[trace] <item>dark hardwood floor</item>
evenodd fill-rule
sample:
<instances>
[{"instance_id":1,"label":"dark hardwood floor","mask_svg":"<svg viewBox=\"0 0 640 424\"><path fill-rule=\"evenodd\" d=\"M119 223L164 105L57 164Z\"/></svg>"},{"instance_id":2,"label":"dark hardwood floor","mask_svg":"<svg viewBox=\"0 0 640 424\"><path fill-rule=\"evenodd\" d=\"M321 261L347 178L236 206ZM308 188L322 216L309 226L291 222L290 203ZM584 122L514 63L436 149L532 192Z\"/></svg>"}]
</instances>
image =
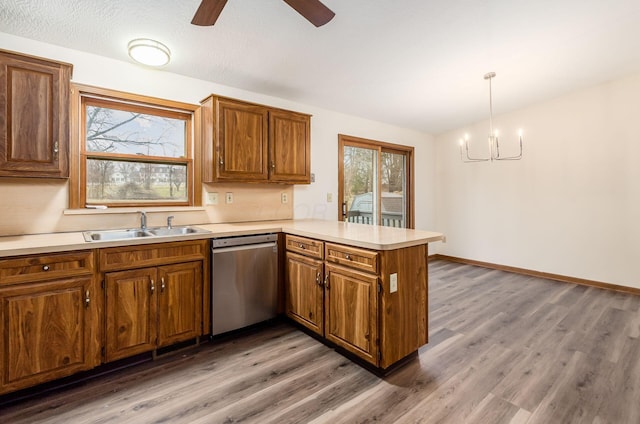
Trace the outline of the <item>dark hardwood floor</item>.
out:
<instances>
[{"instance_id":1,"label":"dark hardwood floor","mask_svg":"<svg viewBox=\"0 0 640 424\"><path fill-rule=\"evenodd\" d=\"M389 376L381 379L286 323L225 342L209 343L182 353L143 364L41 397L2 407L0 423L30 423L258 423L547 423L640 423L640 296L619 293L437 260L430 263L430 343L421 349L418 356Z\"/></svg>"}]
</instances>

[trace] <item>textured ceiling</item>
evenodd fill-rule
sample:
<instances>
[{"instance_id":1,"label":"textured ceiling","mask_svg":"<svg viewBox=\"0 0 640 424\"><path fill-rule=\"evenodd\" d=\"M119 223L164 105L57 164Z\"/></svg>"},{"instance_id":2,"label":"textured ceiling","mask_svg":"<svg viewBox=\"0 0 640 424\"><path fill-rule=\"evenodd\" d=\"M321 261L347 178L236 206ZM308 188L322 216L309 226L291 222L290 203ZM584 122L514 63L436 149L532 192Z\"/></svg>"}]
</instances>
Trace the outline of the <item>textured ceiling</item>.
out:
<instances>
[{"instance_id":1,"label":"textured ceiling","mask_svg":"<svg viewBox=\"0 0 640 424\"><path fill-rule=\"evenodd\" d=\"M499 114L585 87L640 71L640 0L323 0L337 15L325 26L316 28L281 0L229 0L215 27L199 27L189 24L201 0L0 0L0 31L11 34L127 61L126 43L133 38L150 37L167 44L172 52L172 62L165 67L167 71L436 134L487 118L488 87L482 76L490 70L498 73L493 83L494 111Z\"/></svg>"}]
</instances>

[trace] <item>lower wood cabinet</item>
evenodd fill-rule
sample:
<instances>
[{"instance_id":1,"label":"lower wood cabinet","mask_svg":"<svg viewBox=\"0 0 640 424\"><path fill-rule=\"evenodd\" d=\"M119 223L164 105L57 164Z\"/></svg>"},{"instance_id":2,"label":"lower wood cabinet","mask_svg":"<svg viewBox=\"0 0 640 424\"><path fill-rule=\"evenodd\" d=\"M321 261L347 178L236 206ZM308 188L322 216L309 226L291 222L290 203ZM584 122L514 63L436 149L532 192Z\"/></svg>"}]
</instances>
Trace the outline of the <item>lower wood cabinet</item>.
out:
<instances>
[{"instance_id":1,"label":"lower wood cabinet","mask_svg":"<svg viewBox=\"0 0 640 424\"><path fill-rule=\"evenodd\" d=\"M101 364L199 337L208 331L208 303L204 300L209 298L208 239L57 253L0 258L0 395L33 386L93 368Z\"/></svg>"},{"instance_id":2,"label":"lower wood cabinet","mask_svg":"<svg viewBox=\"0 0 640 424\"><path fill-rule=\"evenodd\" d=\"M324 335L324 288L323 284L324 274L324 265L323 261L307 257L287 251L286 256L286 268L287 268L285 285L286 301L285 305L287 315L294 320L319 335Z\"/></svg>"},{"instance_id":3,"label":"lower wood cabinet","mask_svg":"<svg viewBox=\"0 0 640 424\"><path fill-rule=\"evenodd\" d=\"M190 262L164 266L106 273L105 277L106 291L106 333L105 360L110 361L126 357L178 342L198 337L201 331L202 299L202 262Z\"/></svg>"},{"instance_id":4,"label":"lower wood cabinet","mask_svg":"<svg viewBox=\"0 0 640 424\"><path fill-rule=\"evenodd\" d=\"M286 274L285 287L286 293L285 312L288 317L337 346L355 355L376 367L384 370L416 351L427 342L428 331L427 326L428 307L427 244L385 251L376 251L295 236L286 235Z\"/></svg>"},{"instance_id":5,"label":"lower wood cabinet","mask_svg":"<svg viewBox=\"0 0 640 424\"><path fill-rule=\"evenodd\" d=\"M99 316L99 301L93 273L94 267L94 256L90 250L65 254L59 254L17 257L0 260L0 274L3 278L0 283L0 394L22 389L92 368L100 363L98 334Z\"/></svg>"},{"instance_id":6,"label":"lower wood cabinet","mask_svg":"<svg viewBox=\"0 0 640 424\"><path fill-rule=\"evenodd\" d=\"M105 362L127 357L198 337L203 334L203 326L204 256L207 252L206 241L198 241L145 246L107 249L101 250L101 266L112 271L104 272L105 299ZM164 265L143 267L115 271L119 268L132 268L141 263L147 264L158 263L177 262ZM125 260L132 255L139 257L141 262ZM186 258L197 259L201 259L182 262Z\"/></svg>"},{"instance_id":7,"label":"lower wood cabinet","mask_svg":"<svg viewBox=\"0 0 640 424\"><path fill-rule=\"evenodd\" d=\"M325 270L326 274L325 293L325 337L330 341L374 364L378 365L378 327L377 323L378 313L378 277L342 267L327 264Z\"/></svg>"}]
</instances>

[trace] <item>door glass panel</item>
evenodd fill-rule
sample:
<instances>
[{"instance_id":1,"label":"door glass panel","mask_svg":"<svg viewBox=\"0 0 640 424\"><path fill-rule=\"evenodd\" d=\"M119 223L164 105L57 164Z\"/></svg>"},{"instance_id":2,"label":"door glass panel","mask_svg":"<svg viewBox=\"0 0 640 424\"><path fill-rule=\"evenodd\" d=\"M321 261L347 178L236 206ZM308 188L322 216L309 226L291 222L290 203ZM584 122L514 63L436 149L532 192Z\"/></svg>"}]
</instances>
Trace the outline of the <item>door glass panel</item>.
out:
<instances>
[{"instance_id":1,"label":"door glass panel","mask_svg":"<svg viewBox=\"0 0 640 424\"><path fill-rule=\"evenodd\" d=\"M377 225L378 206L377 199L377 150L359 147L349 146L344 146L344 202L343 207L346 214L345 219L350 222L354 222Z\"/></svg>"},{"instance_id":2,"label":"door glass panel","mask_svg":"<svg viewBox=\"0 0 640 424\"><path fill-rule=\"evenodd\" d=\"M381 225L395 227L406 227L406 193L405 180L406 170L405 155L396 153L383 151L381 158Z\"/></svg>"}]
</instances>

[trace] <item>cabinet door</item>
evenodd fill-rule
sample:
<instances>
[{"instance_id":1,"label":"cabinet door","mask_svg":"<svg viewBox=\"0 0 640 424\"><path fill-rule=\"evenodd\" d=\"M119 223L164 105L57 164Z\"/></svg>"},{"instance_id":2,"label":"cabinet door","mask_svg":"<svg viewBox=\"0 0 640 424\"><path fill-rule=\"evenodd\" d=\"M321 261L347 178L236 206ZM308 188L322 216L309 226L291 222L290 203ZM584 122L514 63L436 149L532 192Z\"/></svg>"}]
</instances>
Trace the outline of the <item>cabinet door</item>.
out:
<instances>
[{"instance_id":1,"label":"cabinet door","mask_svg":"<svg viewBox=\"0 0 640 424\"><path fill-rule=\"evenodd\" d=\"M286 252L286 285L285 289L286 295L286 302L285 306L287 316L315 332L320 335L323 335L323 298L324 294L323 283L323 262L289 252Z\"/></svg>"},{"instance_id":2,"label":"cabinet door","mask_svg":"<svg viewBox=\"0 0 640 424\"><path fill-rule=\"evenodd\" d=\"M377 325L378 313L377 290L378 277L338 266L326 265L327 281L325 285L325 337L336 344L377 366L378 362L378 329Z\"/></svg>"},{"instance_id":3,"label":"cabinet door","mask_svg":"<svg viewBox=\"0 0 640 424\"><path fill-rule=\"evenodd\" d=\"M163 346L197 337L201 334L202 314L202 291L203 287L202 262L189 262L191 263L178 264L160 267L158 269L159 288L158 301L158 345Z\"/></svg>"},{"instance_id":4,"label":"cabinet door","mask_svg":"<svg viewBox=\"0 0 640 424\"><path fill-rule=\"evenodd\" d=\"M217 180L240 181L266 181L268 177L268 113L266 108L259 106L226 99L219 99L217 103L217 121L218 125L216 137L216 146L214 160L218 170Z\"/></svg>"},{"instance_id":5,"label":"cabinet door","mask_svg":"<svg viewBox=\"0 0 640 424\"><path fill-rule=\"evenodd\" d=\"M270 163L269 180L273 182L294 183L310 183L310 116L286 111L274 110L269 112Z\"/></svg>"},{"instance_id":6,"label":"cabinet door","mask_svg":"<svg viewBox=\"0 0 640 424\"><path fill-rule=\"evenodd\" d=\"M146 268L144 269L105 273L106 293L106 342L105 351L106 361L110 361L152 350L156 347L157 331L157 303L156 299L157 281L157 268Z\"/></svg>"},{"instance_id":7,"label":"cabinet door","mask_svg":"<svg viewBox=\"0 0 640 424\"><path fill-rule=\"evenodd\" d=\"M9 286L0 289L0 321L1 325L0 350L0 393L16 390L72 374L79 371L89 369L95 365L95 347L91 340L97 325L95 310L96 306L93 297L94 292L92 277L63 279L40 283Z\"/></svg>"},{"instance_id":8,"label":"cabinet door","mask_svg":"<svg viewBox=\"0 0 640 424\"><path fill-rule=\"evenodd\" d=\"M23 56L0 51L0 175L30 177L68 177L69 99L69 86L71 66L36 58Z\"/></svg>"}]
</instances>

